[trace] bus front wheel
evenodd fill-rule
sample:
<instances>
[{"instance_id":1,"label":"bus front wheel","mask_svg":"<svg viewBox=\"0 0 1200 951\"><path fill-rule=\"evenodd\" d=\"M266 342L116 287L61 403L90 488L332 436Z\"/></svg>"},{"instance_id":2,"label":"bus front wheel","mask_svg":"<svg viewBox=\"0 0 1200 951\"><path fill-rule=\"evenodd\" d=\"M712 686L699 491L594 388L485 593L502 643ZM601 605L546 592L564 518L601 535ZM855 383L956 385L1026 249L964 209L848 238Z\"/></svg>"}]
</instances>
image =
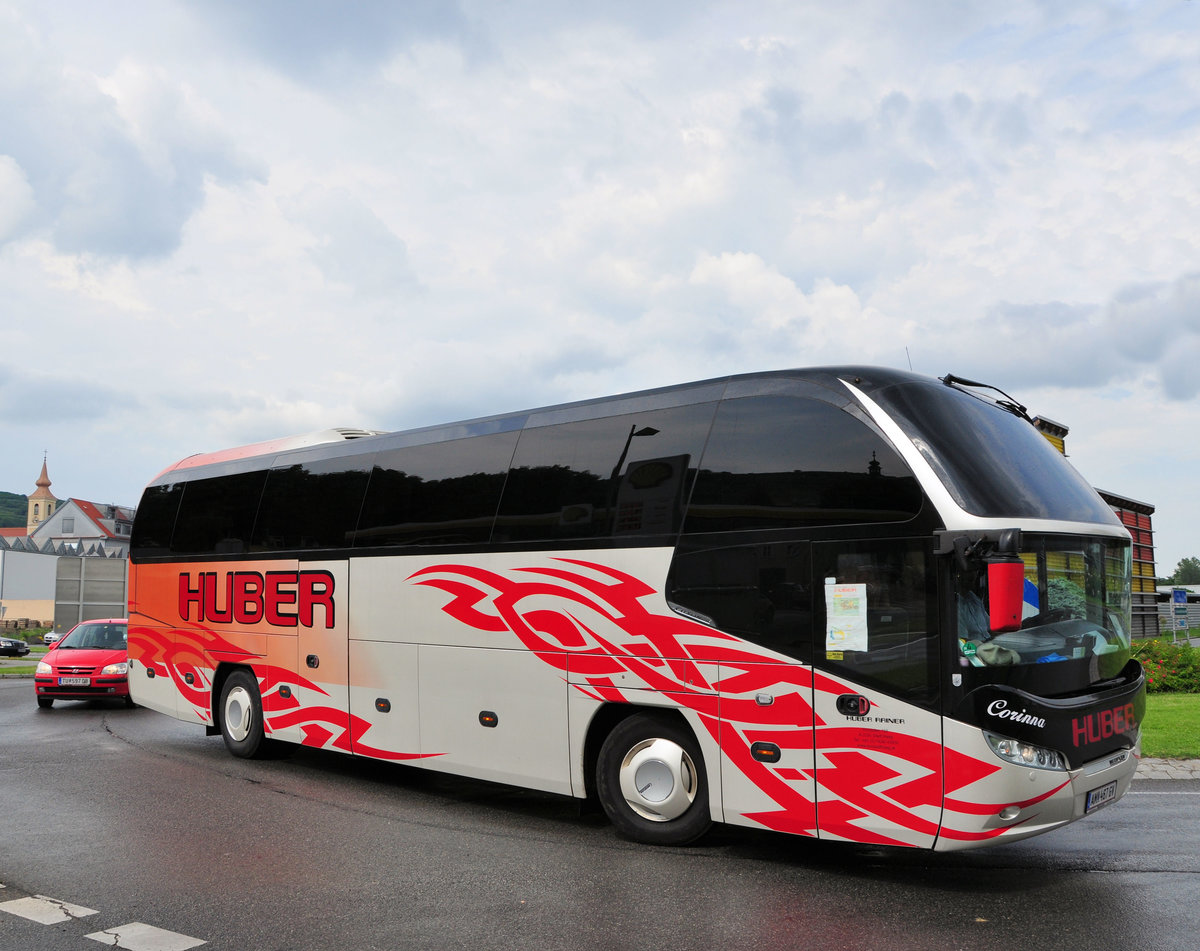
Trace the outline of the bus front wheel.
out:
<instances>
[{"instance_id":1,"label":"bus front wheel","mask_svg":"<svg viewBox=\"0 0 1200 951\"><path fill-rule=\"evenodd\" d=\"M686 726L668 718L649 714L635 714L620 722L605 739L597 760L596 787L599 800L615 828L625 836L647 844L680 845L693 841L711 826L707 785L702 756L694 736Z\"/></svg>"},{"instance_id":2,"label":"bus front wheel","mask_svg":"<svg viewBox=\"0 0 1200 951\"><path fill-rule=\"evenodd\" d=\"M240 669L232 672L225 681L220 694L220 727L225 744L230 753L241 758L255 758L265 753L267 744L263 727L262 701L256 678L248 670Z\"/></svg>"}]
</instances>

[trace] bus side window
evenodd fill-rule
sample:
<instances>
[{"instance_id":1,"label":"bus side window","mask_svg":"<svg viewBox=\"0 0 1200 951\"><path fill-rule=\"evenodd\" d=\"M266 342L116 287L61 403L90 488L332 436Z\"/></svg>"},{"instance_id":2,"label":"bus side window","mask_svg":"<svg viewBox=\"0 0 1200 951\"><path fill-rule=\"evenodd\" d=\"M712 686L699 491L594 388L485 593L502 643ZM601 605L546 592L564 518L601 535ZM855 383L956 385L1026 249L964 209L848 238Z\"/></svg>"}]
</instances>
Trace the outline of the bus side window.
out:
<instances>
[{"instance_id":1,"label":"bus side window","mask_svg":"<svg viewBox=\"0 0 1200 951\"><path fill-rule=\"evenodd\" d=\"M511 431L402 447L379 451L372 471L354 539L354 547L408 546L427 547L486 543L491 536L495 515L518 434Z\"/></svg>"},{"instance_id":2,"label":"bus side window","mask_svg":"<svg viewBox=\"0 0 1200 951\"><path fill-rule=\"evenodd\" d=\"M522 432L505 486L493 542L552 541L659 536L669 538L677 533L682 519L682 508L694 478L694 466L711 424L716 405L711 402L541 425L536 420Z\"/></svg>"},{"instance_id":3,"label":"bus side window","mask_svg":"<svg viewBox=\"0 0 1200 951\"><path fill-rule=\"evenodd\" d=\"M363 463L350 459L335 458L294 464L270 470L255 525L251 547L253 551L301 551L349 547L367 483L368 473Z\"/></svg>"},{"instance_id":4,"label":"bus side window","mask_svg":"<svg viewBox=\"0 0 1200 951\"><path fill-rule=\"evenodd\" d=\"M813 543L814 584L822 587L815 600L814 646L816 661L845 676L909 700L931 704L938 697L938 650L935 584L930 543L925 540L885 539L872 541Z\"/></svg>"},{"instance_id":5,"label":"bus side window","mask_svg":"<svg viewBox=\"0 0 1200 951\"><path fill-rule=\"evenodd\" d=\"M696 481L684 526L684 533L744 531L841 524L903 522L920 512L924 496L913 474L881 433L838 407L816 399L773 395L724 400L720 406Z\"/></svg>"},{"instance_id":6,"label":"bus side window","mask_svg":"<svg viewBox=\"0 0 1200 951\"><path fill-rule=\"evenodd\" d=\"M266 476L264 469L189 481L186 486L180 505L171 543L171 554L205 555L209 554L238 555L246 553Z\"/></svg>"},{"instance_id":7,"label":"bus side window","mask_svg":"<svg viewBox=\"0 0 1200 951\"><path fill-rule=\"evenodd\" d=\"M131 556L137 559L168 554L180 504L184 491L184 482L165 485L147 487L139 504L130 543Z\"/></svg>"}]
</instances>

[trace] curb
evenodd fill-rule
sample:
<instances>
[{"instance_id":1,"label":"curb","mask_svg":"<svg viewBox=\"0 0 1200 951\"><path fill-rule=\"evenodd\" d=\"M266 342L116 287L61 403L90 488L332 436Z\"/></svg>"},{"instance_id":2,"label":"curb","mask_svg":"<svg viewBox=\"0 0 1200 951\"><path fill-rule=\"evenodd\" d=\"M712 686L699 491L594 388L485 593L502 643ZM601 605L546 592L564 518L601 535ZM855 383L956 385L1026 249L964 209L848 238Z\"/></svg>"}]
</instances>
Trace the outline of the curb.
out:
<instances>
[{"instance_id":1,"label":"curb","mask_svg":"<svg viewBox=\"0 0 1200 951\"><path fill-rule=\"evenodd\" d=\"M1200 760L1141 758L1134 778L1140 780L1200 780Z\"/></svg>"}]
</instances>

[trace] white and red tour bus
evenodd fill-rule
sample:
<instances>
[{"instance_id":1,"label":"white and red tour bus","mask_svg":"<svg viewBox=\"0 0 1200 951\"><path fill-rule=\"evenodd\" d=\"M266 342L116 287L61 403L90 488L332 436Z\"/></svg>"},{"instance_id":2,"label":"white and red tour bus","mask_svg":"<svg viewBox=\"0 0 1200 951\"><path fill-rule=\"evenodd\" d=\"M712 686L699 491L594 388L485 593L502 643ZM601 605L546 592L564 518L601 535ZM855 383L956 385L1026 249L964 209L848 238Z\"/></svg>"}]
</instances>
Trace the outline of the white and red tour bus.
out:
<instances>
[{"instance_id":1,"label":"white and red tour bus","mask_svg":"<svg viewBox=\"0 0 1200 951\"><path fill-rule=\"evenodd\" d=\"M646 843L684 844L716 821L832 840L953 850L1018 839L1058 827L1122 797L1135 772L1146 692L1141 668L1130 656L1131 539L1111 510L1010 399L988 397L979 383L850 366L750 374L390 434L333 431L185 458L147 486L132 529L129 618L130 686L135 702L221 734L233 755L251 758L280 743L300 744L599 801L619 832Z\"/></svg>"}]
</instances>

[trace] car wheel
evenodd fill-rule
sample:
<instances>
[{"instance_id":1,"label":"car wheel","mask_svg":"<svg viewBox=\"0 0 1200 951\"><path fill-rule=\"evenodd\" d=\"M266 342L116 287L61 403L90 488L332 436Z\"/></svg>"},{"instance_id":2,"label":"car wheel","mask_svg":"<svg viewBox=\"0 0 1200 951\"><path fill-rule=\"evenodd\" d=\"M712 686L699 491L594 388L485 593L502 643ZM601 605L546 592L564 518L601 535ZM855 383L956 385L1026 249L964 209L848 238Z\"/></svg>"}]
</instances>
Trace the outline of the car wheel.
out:
<instances>
[{"instance_id":1,"label":"car wheel","mask_svg":"<svg viewBox=\"0 0 1200 951\"><path fill-rule=\"evenodd\" d=\"M265 738L261 697L256 678L246 669L238 669L230 674L223 685L220 698L220 728L226 746L230 753L241 758L258 758L266 753L267 742Z\"/></svg>"},{"instance_id":2,"label":"car wheel","mask_svg":"<svg viewBox=\"0 0 1200 951\"><path fill-rule=\"evenodd\" d=\"M597 763L596 788L601 804L618 832L640 842L662 845L681 845L693 841L707 831L711 824L703 759L697 742L690 729L673 719L653 714L634 714L617 725L602 744Z\"/></svg>"},{"instance_id":3,"label":"car wheel","mask_svg":"<svg viewBox=\"0 0 1200 951\"><path fill-rule=\"evenodd\" d=\"M37 701L39 708L46 709L53 707L54 699L49 697L38 697Z\"/></svg>"}]
</instances>

